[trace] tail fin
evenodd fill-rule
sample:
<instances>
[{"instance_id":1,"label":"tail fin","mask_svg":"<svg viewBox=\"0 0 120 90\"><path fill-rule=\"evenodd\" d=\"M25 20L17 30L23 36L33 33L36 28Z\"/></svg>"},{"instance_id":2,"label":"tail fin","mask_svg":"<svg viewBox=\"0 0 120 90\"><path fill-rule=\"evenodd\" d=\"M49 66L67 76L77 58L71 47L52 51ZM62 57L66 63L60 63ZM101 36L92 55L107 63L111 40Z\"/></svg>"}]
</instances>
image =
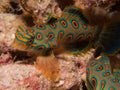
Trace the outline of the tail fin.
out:
<instances>
[{"instance_id":1,"label":"tail fin","mask_svg":"<svg viewBox=\"0 0 120 90\"><path fill-rule=\"evenodd\" d=\"M116 16L118 15L114 16L111 18L111 19L110 23L109 23L103 27L103 30L102 30L100 35L98 41L100 44L100 46L101 44L103 48L103 52L106 54L111 55L115 53L119 50L120 50L120 15Z\"/></svg>"}]
</instances>

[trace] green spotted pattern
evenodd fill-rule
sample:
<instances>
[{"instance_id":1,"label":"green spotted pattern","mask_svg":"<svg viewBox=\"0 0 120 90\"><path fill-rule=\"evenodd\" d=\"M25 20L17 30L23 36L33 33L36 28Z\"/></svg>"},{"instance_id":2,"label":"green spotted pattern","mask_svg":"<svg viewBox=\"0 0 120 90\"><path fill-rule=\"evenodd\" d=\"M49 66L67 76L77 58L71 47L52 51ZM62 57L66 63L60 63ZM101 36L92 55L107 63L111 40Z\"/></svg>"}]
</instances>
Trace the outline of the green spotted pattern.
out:
<instances>
[{"instance_id":1,"label":"green spotted pattern","mask_svg":"<svg viewBox=\"0 0 120 90\"><path fill-rule=\"evenodd\" d=\"M110 61L110 59L106 56L102 55L97 61L90 61L90 62L87 69L87 84L88 90L119 90L120 85L120 81L118 77L114 76L114 75L111 70Z\"/></svg>"},{"instance_id":2,"label":"green spotted pattern","mask_svg":"<svg viewBox=\"0 0 120 90\"><path fill-rule=\"evenodd\" d=\"M37 24L34 28L26 30L22 29L23 30L22 32L24 33L23 36L27 36L29 35L31 39L35 38L34 39L33 41L32 39L31 46L29 43L29 46L30 48L38 50L38 46L39 47L41 48L41 44L43 49L51 48L58 47L58 44L57 44L60 40L60 43L63 43L64 41L64 45L67 41L67 45L69 43L74 43L74 41L80 42L80 41L88 39L89 41L93 39L94 35L97 30L98 29L93 30L93 29L91 30L92 27L90 26L88 20L87 22L87 17L83 17L85 16L83 12L79 9L75 7L70 7L72 8L67 8L67 9L63 11L63 13L61 17L57 19L57 21L40 25ZM16 39L20 42L22 42L22 39ZM30 34L29 31L33 33L34 34ZM19 32L15 32L18 33L19 35ZM78 12L80 13L75 13ZM30 41L29 39L28 42ZM24 37L23 38L24 40Z\"/></svg>"}]
</instances>

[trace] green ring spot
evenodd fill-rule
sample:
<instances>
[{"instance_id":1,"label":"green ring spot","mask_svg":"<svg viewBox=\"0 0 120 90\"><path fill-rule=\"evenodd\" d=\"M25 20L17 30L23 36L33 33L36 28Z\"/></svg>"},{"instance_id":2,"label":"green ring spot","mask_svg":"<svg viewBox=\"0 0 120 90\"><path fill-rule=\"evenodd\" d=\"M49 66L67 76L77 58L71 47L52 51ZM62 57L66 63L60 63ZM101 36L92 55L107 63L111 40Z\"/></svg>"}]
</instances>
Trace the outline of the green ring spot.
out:
<instances>
[{"instance_id":1,"label":"green ring spot","mask_svg":"<svg viewBox=\"0 0 120 90\"><path fill-rule=\"evenodd\" d=\"M51 43L54 39L55 37L55 34L52 32L48 32L47 38L50 40ZM52 35L52 36L51 37L51 35Z\"/></svg>"},{"instance_id":2,"label":"green ring spot","mask_svg":"<svg viewBox=\"0 0 120 90\"><path fill-rule=\"evenodd\" d=\"M57 26L56 23L52 23L47 25L49 25L49 26L52 30L56 30ZM53 26L52 27L52 25L53 25Z\"/></svg>"},{"instance_id":3,"label":"green ring spot","mask_svg":"<svg viewBox=\"0 0 120 90\"><path fill-rule=\"evenodd\" d=\"M71 24L74 29L79 29L80 28L80 24L77 22L79 21L74 18L71 18L70 21ZM77 28L74 24L73 26L73 22L72 24L73 20L76 24L77 26L78 24Z\"/></svg>"},{"instance_id":4,"label":"green ring spot","mask_svg":"<svg viewBox=\"0 0 120 90\"><path fill-rule=\"evenodd\" d=\"M100 90L103 90L106 86L106 80L101 80L100 85ZM104 85L105 86L102 85L103 83Z\"/></svg>"},{"instance_id":5,"label":"green ring spot","mask_svg":"<svg viewBox=\"0 0 120 90\"><path fill-rule=\"evenodd\" d=\"M82 23L82 29L87 30L88 30L88 24L84 23Z\"/></svg>"},{"instance_id":6,"label":"green ring spot","mask_svg":"<svg viewBox=\"0 0 120 90\"><path fill-rule=\"evenodd\" d=\"M77 41L78 39L79 41L85 38L85 34L84 33L80 33L77 37Z\"/></svg>"},{"instance_id":7,"label":"green ring spot","mask_svg":"<svg viewBox=\"0 0 120 90\"><path fill-rule=\"evenodd\" d=\"M96 76L91 76L90 80L91 84L93 87L97 87L98 83L98 78L97 80ZM92 78L93 79L95 79L94 83L93 81Z\"/></svg>"},{"instance_id":8,"label":"green ring spot","mask_svg":"<svg viewBox=\"0 0 120 90\"><path fill-rule=\"evenodd\" d=\"M102 77L108 77L111 75L111 71L110 70L106 70L106 71L102 73ZM108 74L108 75L105 74L109 73ZM105 75L106 75L107 76L105 76Z\"/></svg>"},{"instance_id":9,"label":"green ring spot","mask_svg":"<svg viewBox=\"0 0 120 90\"><path fill-rule=\"evenodd\" d=\"M119 78L118 80L117 78L118 81L118 82L113 81L116 79L114 76L111 80L112 83L116 84L120 82Z\"/></svg>"},{"instance_id":10,"label":"green ring spot","mask_svg":"<svg viewBox=\"0 0 120 90\"><path fill-rule=\"evenodd\" d=\"M95 67L95 69L96 72L102 72L100 71L104 70L104 68L102 64ZM98 68L102 67L102 69L101 70Z\"/></svg>"},{"instance_id":11,"label":"green ring spot","mask_svg":"<svg viewBox=\"0 0 120 90\"><path fill-rule=\"evenodd\" d=\"M42 27L37 26L39 25L37 23L36 28L38 30L46 30L46 25L44 24L40 26Z\"/></svg>"},{"instance_id":12,"label":"green ring spot","mask_svg":"<svg viewBox=\"0 0 120 90\"><path fill-rule=\"evenodd\" d=\"M61 25L63 28L67 28L68 26L68 24L66 18L60 18L59 21ZM62 20L65 24L64 26L62 22Z\"/></svg>"},{"instance_id":13,"label":"green ring spot","mask_svg":"<svg viewBox=\"0 0 120 90\"><path fill-rule=\"evenodd\" d=\"M43 36L41 32L36 32L35 38L40 41L44 40L43 39Z\"/></svg>"},{"instance_id":14,"label":"green ring spot","mask_svg":"<svg viewBox=\"0 0 120 90\"><path fill-rule=\"evenodd\" d=\"M116 90L117 89L113 86L111 86L107 89L109 90L112 89Z\"/></svg>"},{"instance_id":15,"label":"green ring spot","mask_svg":"<svg viewBox=\"0 0 120 90\"><path fill-rule=\"evenodd\" d=\"M90 32L85 36L89 39L93 38L93 34Z\"/></svg>"},{"instance_id":16,"label":"green ring spot","mask_svg":"<svg viewBox=\"0 0 120 90\"><path fill-rule=\"evenodd\" d=\"M59 30L58 32L58 36L57 34L58 38L60 36L61 39L64 35L64 30ZM62 32L62 37L61 35Z\"/></svg>"},{"instance_id":17,"label":"green ring spot","mask_svg":"<svg viewBox=\"0 0 120 90\"><path fill-rule=\"evenodd\" d=\"M71 41L74 37L74 34L71 32L66 35L67 39L71 39ZM70 37L71 36L73 37Z\"/></svg>"}]
</instances>

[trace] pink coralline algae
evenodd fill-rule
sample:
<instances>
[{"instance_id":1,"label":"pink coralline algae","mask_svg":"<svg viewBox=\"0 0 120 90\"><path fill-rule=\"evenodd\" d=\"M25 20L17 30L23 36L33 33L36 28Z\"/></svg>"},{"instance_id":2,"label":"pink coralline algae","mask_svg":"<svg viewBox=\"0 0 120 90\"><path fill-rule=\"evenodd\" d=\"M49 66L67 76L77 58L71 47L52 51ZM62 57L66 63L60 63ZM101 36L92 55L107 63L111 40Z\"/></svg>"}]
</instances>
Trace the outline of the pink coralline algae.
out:
<instances>
[{"instance_id":1,"label":"pink coralline algae","mask_svg":"<svg viewBox=\"0 0 120 90\"><path fill-rule=\"evenodd\" d=\"M13 64L9 65L1 66L0 71L0 73L2 73L0 76L1 80L0 78L0 90L2 89L3 90L14 90L18 89L17 90L21 89L30 90L49 90L50 86L50 82L37 72L36 70L33 66L29 65L22 65Z\"/></svg>"},{"instance_id":2,"label":"pink coralline algae","mask_svg":"<svg viewBox=\"0 0 120 90\"><path fill-rule=\"evenodd\" d=\"M4 54L4 52L0 57L0 64L3 64L1 65L5 64L9 64L13 62L11 55L8 53Z\"/></svg>"}]
</instances>

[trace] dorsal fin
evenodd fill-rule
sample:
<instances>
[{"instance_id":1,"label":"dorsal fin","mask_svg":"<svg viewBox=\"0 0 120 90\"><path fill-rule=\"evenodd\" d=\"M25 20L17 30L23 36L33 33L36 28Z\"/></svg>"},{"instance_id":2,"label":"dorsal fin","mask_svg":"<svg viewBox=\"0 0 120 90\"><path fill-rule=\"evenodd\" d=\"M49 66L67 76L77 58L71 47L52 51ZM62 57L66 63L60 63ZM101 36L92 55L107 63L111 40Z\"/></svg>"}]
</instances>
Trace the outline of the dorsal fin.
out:
<instances>
[{"instance_id":1,"label":"dorsal fin","mask_svg":"<svg viewBox=\"0 0 120 90\"><path fill-rule=\"evenodd\" d=\"M74 6L71 6L66 8L63 10L63 14L65 12L66 14L66 12L70 14L70 15L74 15L79 17L84 23L89 24L89 21L86 14L83 12L83 10Z\"/></svg>"}]
</instances>

